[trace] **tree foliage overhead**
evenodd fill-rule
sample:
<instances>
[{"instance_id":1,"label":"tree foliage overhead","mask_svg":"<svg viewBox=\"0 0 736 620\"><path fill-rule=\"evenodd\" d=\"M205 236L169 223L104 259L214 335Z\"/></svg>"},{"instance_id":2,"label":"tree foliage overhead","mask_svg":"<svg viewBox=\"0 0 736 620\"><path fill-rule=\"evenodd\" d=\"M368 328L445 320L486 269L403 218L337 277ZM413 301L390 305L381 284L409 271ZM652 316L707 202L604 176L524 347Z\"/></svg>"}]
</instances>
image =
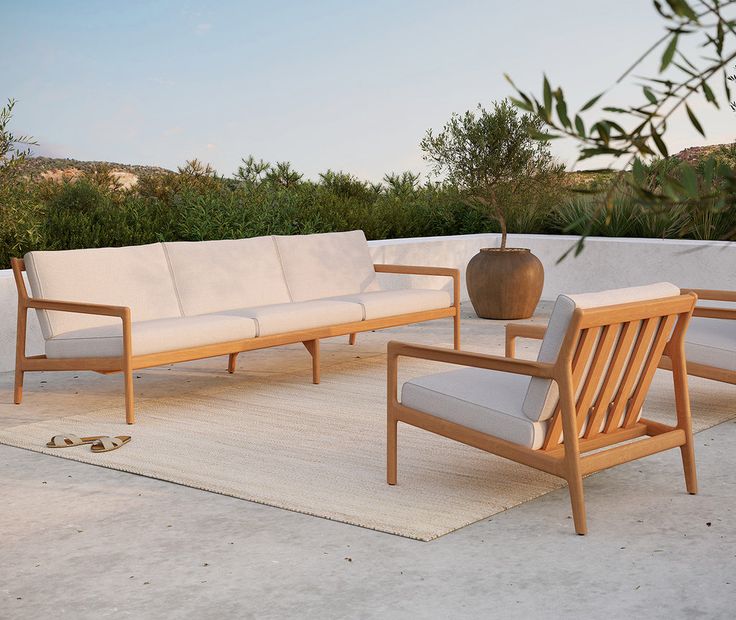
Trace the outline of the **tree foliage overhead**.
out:
<instances>
[{"instance_id":1,"label":"tree foliage overhead","mask_svg":"<svg viewBox=\"0 0 736 620\"><path fill-rule=\"evenodd\" d=\"M657 211L676 208L708 209L716 214L736 209L733 198L736 193L736 169L716 159L706 166L706 183L700 182L696 168L684 162L671 174L661 175L655 187L648 183L644 162L660 156L666 158L670 156L665 139L669 120L677 111L684 111L695 130L705 138L706 131L691 105L696 98L719 109L733 104L731 90L735 78L727 73L736 59L736 0L653 0L654 7L665 22L665 33L616 80L614 85L633 79L641 86L641 100L625 107L606 106L601 109L602 116L594 120L587 119L591 110L604 99L607 91L593 95L576 113L571 110L562 88L553 86L545 75L540 97L522 91L507 77L516 91L513 101L520 109L532 114L544 124L545 130L539 137L545 141L563 137L571 138L579 144L579 161L601 155L609 156L621 170L613 179L600 204L600 210L611 213L614 195L622 183L628 184L642 207ZM645 61L656 53L660 53L656 74L649 76L634 75ZM576 254L583 249L584 236L590 232L590 226L576 246ZM736 239L736 228L725 236ZM694 48L702 51L694 53L687 51Z\"/></svg>"},{"instance_id":2,"label":"tree foliage overhead","mask_svg":"<svg viewBox=\"0 0 736 620\"><path fill-rule=\"evenodd\" d=\"M16 103L14 99L8 99L7 103L0 109L0 173L4 178L26 159L30 152L28 147L38 144L32 137L23 135L16 135L10 131L9 126L13 116L13 110Z\"/></svg>"},{"instance_id":3,"label":"tree foliage overhead","mask_svg":"<svg viewBox=\"0 0 736 620\"><path fill-rule=\"evenodd\" d=\"M424 153L424 159L432 164L434 174L443 176L445 181L465 191L470 199L486 206L491 216L500 223L502 234L501 248L506 248L508 210L511 206L499 196L500 187L517 189L523 184L544 183L562 174L562 167L554 161L549 148L549 142L532 138L540 133L542 122L532 114L520 114L509 101L494 102L490 111L479 104L475 111L467 111L463 114L453 114L450 120L438 133L428 130L420 145Z\"/></svg>"}]
</instances>

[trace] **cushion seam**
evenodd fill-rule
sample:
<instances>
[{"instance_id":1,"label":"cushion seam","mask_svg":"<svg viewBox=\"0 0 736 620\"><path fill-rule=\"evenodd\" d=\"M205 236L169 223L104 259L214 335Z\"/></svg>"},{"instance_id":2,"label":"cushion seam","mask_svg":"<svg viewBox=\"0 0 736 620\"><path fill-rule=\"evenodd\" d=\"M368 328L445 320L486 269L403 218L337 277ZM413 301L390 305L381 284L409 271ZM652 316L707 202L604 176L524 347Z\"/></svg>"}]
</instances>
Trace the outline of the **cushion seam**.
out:
<instances>
[{"instance_id":1,"label":"cushion seam","mask_svg":"<svg viewBox=\"0 0 736 620\"><path fill-rule=\"evenodd\" d=\"M160 244L162 248L170 275L174 289L177 300L177 302L180 312L180 316L184 317L185 315L178 286L171 262L170 258L166 244L162 242Z\"/></svg>"},{"instance_id":2,"label":"cushion seam","mask_svg":"<svg viewBox=\"0 0 736 620\"><path fill-rule=\"evenodd\" d=\"M293 295L286 274L283 259L276 237L272 235L271 238L275 248L279 261L281 267L285 285L287 289L289 296L289 301L294 302Z\"/></svg>"}]
</instances>

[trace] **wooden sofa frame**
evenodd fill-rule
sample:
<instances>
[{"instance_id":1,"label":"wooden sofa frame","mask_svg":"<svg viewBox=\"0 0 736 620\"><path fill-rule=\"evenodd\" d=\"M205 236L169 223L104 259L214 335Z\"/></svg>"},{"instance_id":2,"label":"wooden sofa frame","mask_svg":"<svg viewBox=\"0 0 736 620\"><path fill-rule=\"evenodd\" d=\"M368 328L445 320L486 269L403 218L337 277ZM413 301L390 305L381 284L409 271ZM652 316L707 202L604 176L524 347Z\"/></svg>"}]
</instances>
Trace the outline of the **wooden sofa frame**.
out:
<instances>
[{"instance_id":1,"label":"wooden sofa frame","mask_svg":"<svg viewBox=\"0 0 736 620\"><path fill-rule=\"evenodd\" d=\"M507 357L465 352L391 341L388 346L387 417L387 483L397 484L397 424L401 422L418 427L563 478L568 483L576 532L581 535L587 532L582 476L676 447L681 449L687 492L695 494L697 489L690 407L685 365L684 336L697 296L691 293L654 301L634 302L588 309L576 308L555 364L513 358L516 337L543 338L546 325L507 325ZM405 406L398 399L398 359L402 356L550 379L559 386L559 402L549 422L542 446L535 450ZM673 426L644 418L637 419L662 354L671 360L677 423ZM621 328L621 340L615 345L618 324ZM618 397L633 392L630 400ZM642 327L637 336L636 326L639 321ZM615 388L620 378L621 388Z\"/></svg>"},{"instance_id":2,"label":"wooden sofa frame","mask_svg":"<svg viewBox=\"0 0 736 620\"><path fill-rule=\"evenodd\" d=\"M14 402L19 405L22 401L24 373L36 371L93 371L103 374L123 373L124 382L126 422L131 425L135 422L133 372L145 368L224 355L228 355L228 372L234 373L238 354L242 352L302 342L312 357L313 383L318 384L320 380L320 339L344 335L350 335L350 344L354 344L357 333L450 317L454 323L454 349L460 349L460 273L458 269L440 267L374 264L374 270L379 273L405 274L449 277L453 279L453 305L449 307L336 325L253 338L137 356L132 354L132 329L131 312L128 307L32 298L28 294L23 275L25 264L23 259L12 258L11 263L18 295L18 300ZM123 355L119 357L99 357L50 359L43 355L26 356L27 316L29 309L36 309L118 317L122 321Z\"/></svg>"}]
</instances>

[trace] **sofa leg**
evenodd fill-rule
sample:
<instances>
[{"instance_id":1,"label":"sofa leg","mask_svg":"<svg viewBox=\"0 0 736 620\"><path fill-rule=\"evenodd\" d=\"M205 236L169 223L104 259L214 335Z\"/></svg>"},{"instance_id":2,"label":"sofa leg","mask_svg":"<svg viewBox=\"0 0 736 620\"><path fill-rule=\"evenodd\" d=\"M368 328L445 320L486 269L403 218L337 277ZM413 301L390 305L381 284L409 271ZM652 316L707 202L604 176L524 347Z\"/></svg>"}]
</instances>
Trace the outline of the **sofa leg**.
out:
<instances>
[{"instance_id":1,"label":"sofa leg","mask_svg":"<svg viewBox=\"0 0 736 620\"><path fill-rule=\"evenodd\" d=\"M454 349L456 350L460 350L460 310L461 309L457 308L457 314L453 317L454 329L453 333Z\"/></svg>"},{"instance_id":2,"label":"sofa leg","mask_svg":"<svg viewBox=\"0 0 736 620\"><path fill-rule=\"evenodd\" d=\"M24 371L16 367L15 375L14 390L14 404L21 404L22 400L23 393Z\"/></svg>"},{"instance_id":3,"label":"sofa leg","mask_svg":"<svg viewBox=\"0 0 736 620\"><path fill-rule=\"evenodd\" d=\"M231 353L230 355L229 353L228 364L228 368L227 366L228 373L232 374L235 372L237 363L238 353Z\"/></svg>"},{"instance_id":4,"label":"sofa leg","mask_svg":"<svg viewBox=\"0 0 736 620\"><path fill-rule=\"evenodd\" d=\"M397 485L397 420L389 413L387 421L387 483L390 485Z\"/></svg>"},{"instance_id":5,"label":"sofa leg","mask_svg":"<svg viewBox=\"0 0 736 620\"><path fill-rule=\"evenodd\" d=\"M351 333L349 336L349 345L355 345L356 343L357 334L355 333Z\"/></svg>"},{"instance_id":6,"label":"sofa leg","mask_svg":"<svg viewBox=\"0 0 736 620\"><path fill-rule=\"evenodd\" d=\"M125 370L123 374L125 386L125 399L126 421L127 424L135 424L134 400L133 377L132 370Z\"/></svg>"},{"instance_id":7,"label":"sofa leg","mask_svg":"<svg viewBox=\"0 0 736 620\"><path fill-rule=\"evenodd\" d=\"M316 340L304 341L303 344L312 357L313 384L320 384L320 343L319 339L314 339Z\"/></svg>"}]
</instances>

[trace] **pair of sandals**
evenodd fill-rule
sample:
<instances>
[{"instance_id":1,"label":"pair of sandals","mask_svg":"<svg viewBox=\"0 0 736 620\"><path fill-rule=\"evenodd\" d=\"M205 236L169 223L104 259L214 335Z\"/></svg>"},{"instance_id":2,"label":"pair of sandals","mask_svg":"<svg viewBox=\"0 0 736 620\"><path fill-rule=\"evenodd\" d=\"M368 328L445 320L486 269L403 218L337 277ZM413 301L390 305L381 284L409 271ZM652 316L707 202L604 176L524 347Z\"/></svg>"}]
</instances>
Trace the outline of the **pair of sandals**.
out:
<instances>
[{"instance_id":1,"label":"pair of sandals","mask_svg":"<svg viewBox=\"0 0 736 620\"><path fill-rule=\"evenodd\" d=\"M91 451L97 453L107 452L115 450L123 446L131 440L131 436L118 436L114 437L106 436L99 436L81 437L71 434L66 435L57 435L52 437L50 441L46 443L46 448L65 448L91 444Z\"/></svg>"}]
</instances>

